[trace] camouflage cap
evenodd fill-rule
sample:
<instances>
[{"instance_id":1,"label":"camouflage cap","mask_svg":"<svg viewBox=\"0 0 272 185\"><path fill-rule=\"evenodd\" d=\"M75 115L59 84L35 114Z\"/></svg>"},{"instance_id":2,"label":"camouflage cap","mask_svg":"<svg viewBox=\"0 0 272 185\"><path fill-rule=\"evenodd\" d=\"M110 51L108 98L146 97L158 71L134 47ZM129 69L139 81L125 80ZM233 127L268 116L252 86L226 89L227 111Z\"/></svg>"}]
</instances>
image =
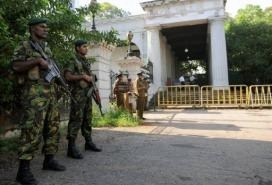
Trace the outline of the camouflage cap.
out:
<instances>
[{"instance_id":1,"label":"camouflage cap","mask_svg":"<svg viewBox=\"0 0 272 185\"><path fill-rule=\"evenodd\" d=\"M75 47L79 47L85 44L87 44L87 41L83 40L79 39L81 40L76 40L74 43Z\"/></svg>"},{"instance_id":2,"label":"camouflage cap","mask_svg":"<svg viewBox=\"0 0 272 185\"><path fill-rule=\"evenodd\" d=\"M48 19L44 18L33 18L29 20L28 26L33 26L38 24L45 23L47 24L48 23Z\"/></svg>"}]
</instances>

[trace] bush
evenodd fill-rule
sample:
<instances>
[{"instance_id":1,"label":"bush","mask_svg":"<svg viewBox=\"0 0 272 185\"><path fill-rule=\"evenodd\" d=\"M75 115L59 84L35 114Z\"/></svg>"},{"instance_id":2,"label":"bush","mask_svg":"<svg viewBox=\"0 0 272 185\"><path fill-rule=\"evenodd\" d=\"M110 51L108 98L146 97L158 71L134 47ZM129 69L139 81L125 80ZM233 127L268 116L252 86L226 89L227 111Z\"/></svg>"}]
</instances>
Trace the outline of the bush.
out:
<instances>
[{"instance_id":1,"label":"bush","mask_svg":"<svg viewBox=\"0 0 272 185\"><path fill-rule=\"evenodd\" d=\"M103 117L100 114L99 110L94 105L93 112L93 127L134 127L139 125L139 120L124 109L121 109L116 106L116 104L111 104L109 110L105 113Z\"/></svg>"},{"instance_id":2,"label":"bush","mask_svg":"<svg viewBox=\"0 0 272 185\"><path fill-rule=\"evenodd\" d=\"M0 110L11 110L16 108L17 93L16 84L13 84L8 78L9 74L8 72L11 68L11 63L14 49L20 41L26 40L29 36L27 24L30 18L39 17L47 18L49 21L50 32L47 41L54 55L54 60L56 60L61 70L73 56L74 51L74 47L73 43L75 39L84 39L96 43L104 42L104 43L116 45L122 45L126 42L118 38L119 33L113 29L109 31L102 31L91 32L87 30L82 26L85 22L85 17L91 14L91 8L98 8L96 7L85 7L74 10L70 9L70 0L64 0L60 1L54 0L47 1L41 0L32 0L24 1L24 3L20 3L16 0L12 0L8 1L0 0L0 80Z\"/></svg>"},{"instance_id":3,"label":"bush","mask_svg":"<svg viewBox=\"0 0 272 185\"><path fill-rule=\"evenodd\" d=\"M4 138L0 139L0 154L3 153L12 152L10 151L14 152L17 152L19 146L18 137L13 137L11 138Z\"/></svg>"}]
</instances>

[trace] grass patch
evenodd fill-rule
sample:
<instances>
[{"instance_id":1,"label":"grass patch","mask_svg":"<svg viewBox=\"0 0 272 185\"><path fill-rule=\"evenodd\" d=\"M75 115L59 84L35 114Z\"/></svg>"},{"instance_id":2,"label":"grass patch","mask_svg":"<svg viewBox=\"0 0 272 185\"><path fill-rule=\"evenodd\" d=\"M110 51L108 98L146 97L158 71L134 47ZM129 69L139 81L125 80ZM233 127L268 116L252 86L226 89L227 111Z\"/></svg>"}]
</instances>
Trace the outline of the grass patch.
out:
<instances>
[{"instance_id":1,"label":"grass patch","mask_svg":"<svg viewBox=\"0 0 272 185\"><path fill-rule=\"evenodd\" d=\"M101 116L99 111L98 108L94 106L93 109L93 127L133 127L138 126L140 122L137 118L132 115L127 111L123 109L118 108L116 105L117 104L111 104L109 110L106 112L105 112L103 117Z\"/></svg>"}]
</instances>

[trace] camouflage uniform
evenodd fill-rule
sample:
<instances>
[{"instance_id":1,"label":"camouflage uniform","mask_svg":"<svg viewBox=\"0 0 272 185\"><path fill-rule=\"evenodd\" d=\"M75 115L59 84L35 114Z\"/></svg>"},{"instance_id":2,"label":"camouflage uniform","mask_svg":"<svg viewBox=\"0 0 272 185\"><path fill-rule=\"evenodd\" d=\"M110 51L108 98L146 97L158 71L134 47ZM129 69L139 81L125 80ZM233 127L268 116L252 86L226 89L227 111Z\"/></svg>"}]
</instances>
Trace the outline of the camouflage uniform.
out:
<instances>
[{"instance_id":1,"label":"camouflage uniform","mask_svg":"<svg viewBox=\"0 0 272 185\"><path fill-rule=\"evenodd\" d=\"M128 80L127 87L128 85L128 92L126 93L125 100L125 109L132 114L133 114L133 105L132 103L133 99L132 101L133 95L133 84L131 80L132 79Z\"/></svg>"},{"instance_id":2,"label":"camouflage uniform","mask_svg":"<svg viewBox=\"0 0 272 185\"><path fill-rule=\"evenodd\" d=\"M126 94L129 90L128 83L124 82L123 82L119 79L117 79L114 84L113 87L114 94L116 95L117 107L121 108L125 108L125 92Z\"/></svg>"},{"instance_id":3,"label":"camouflage uniform","mask_svg":"<svg viewBox=\"0 0 272 185\"><path fill-rule=\"evenodd\" d=\"M74 82L70 82L70 84L72 88L72 94L77 102L75 102L71 101L70 119L68 125L68 132L67 139L72 138L76 138L79 130L81 127L81 131L84 138L86 139L91 139L92 125L92 101L91 97L87 97L87 94L90 88L88 83L83 80L82 80ZM86 58L82 57L77 54L76 53L76 58L72 61L71 61L69 65L66 69L66 71L70 71L73 75L79 75L88 74L88 70L86 69L86 65L82 65L83 62L87 63Z\"/></svg>"},{"instance_id":4,"label":"camouflage uniform","mask_svg":"<svg viewBox=\"0 0 272 185\"><path fill-rule=\"evenodd\" d=\"M144 79L144 83L146 88L145 91L145 97L144 110L148 110L148 94L149 84L147 80L148 79Z\"/></svg>"},{"instance_id":5,"label":"camouflage uniform","mask_svg":"<svg viewBox=\"0 0 272 185\"><path fill-rule=\"evenodd\" d=\"M53 155L57 152L58 148L59 138L59 125L60 117L57 103L56 94L56 84L54 83L49 84L43 78L46 72L45 70L42 70L37 66L21 75L19 79L22 84L21 105L22 103L22 116L20 120L20 125L21 131L19 152L19 159L24 160L31 160L34 156L34 152L38 150L41 141L43 136L44 142L43 150L46 155ZM25 61L41 57L40 53L32 49L28 41L23 41L25 42L20 43L14 52L13 61ZM52 55L50 48L46 46L46 43L42 43L41 46L44 51L50 58ZM33 43L37 44L34 40Z\"/></svg>"},{"instance_id":6,"label":"camouflage uniform","mask_svg":"<svg viewBox=\"0 0 272 185\"><path fill-rule=\"evenodd\" d=\"M139 78L135 81L135 93L137 96L137 105L136 110L137 108L137 115L139 119L143 118L143 113L145 105L146 88L146 84L145 81Z\"/></svg>"}]
</instances>

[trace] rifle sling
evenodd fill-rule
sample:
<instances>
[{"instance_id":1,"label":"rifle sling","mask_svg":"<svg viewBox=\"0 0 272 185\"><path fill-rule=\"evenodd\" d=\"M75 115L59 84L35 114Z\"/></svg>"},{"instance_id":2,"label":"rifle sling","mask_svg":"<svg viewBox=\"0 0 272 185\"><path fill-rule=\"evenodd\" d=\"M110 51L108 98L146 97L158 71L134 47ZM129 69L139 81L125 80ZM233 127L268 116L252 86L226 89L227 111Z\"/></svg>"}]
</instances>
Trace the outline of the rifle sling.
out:
<instances>
[{"instance_id":1,"label":"rifle sling","mask_svg":"<svg viewBox=\"0 0 272 185\"><path fill-rule=\"evenodd\" d=\"M41 54L42 58L43 58L47 61L49 57L46 55L41 46L37 43L32 43L34 42L30 40L29 43L32 48L36 51Z\"/></svg>"}]
</instances>

